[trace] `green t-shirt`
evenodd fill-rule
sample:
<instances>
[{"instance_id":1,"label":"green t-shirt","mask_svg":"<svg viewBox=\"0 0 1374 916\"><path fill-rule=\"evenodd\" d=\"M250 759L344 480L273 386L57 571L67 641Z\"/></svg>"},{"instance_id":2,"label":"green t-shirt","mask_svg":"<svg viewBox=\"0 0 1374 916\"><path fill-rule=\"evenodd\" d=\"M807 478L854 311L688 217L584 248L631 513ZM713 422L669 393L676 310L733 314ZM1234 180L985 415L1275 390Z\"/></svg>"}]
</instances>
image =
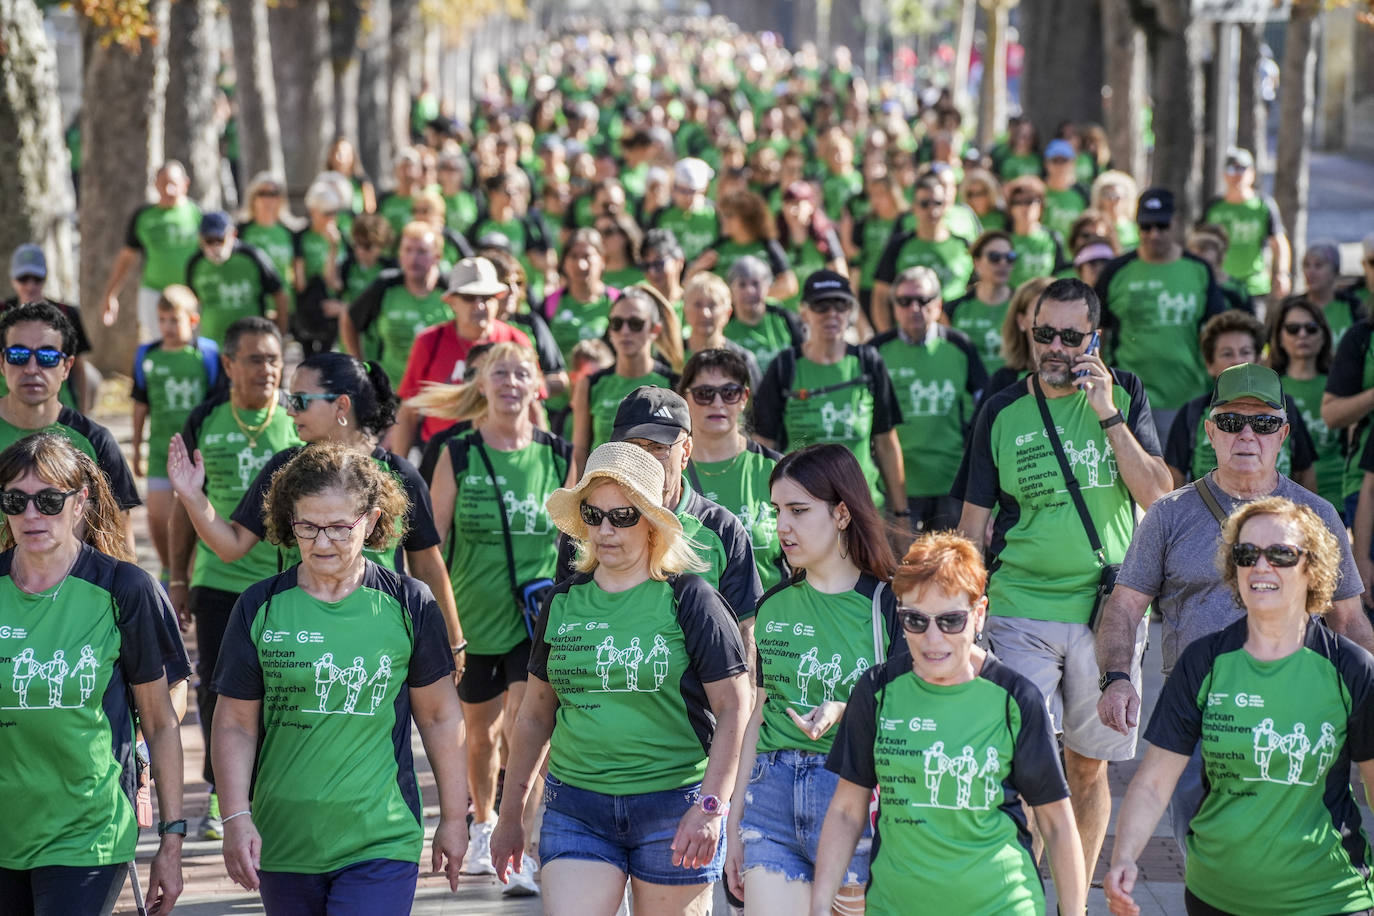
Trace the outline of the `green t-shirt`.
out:
<instances>
[{"instance_id":1,"label":"green t-shirt","mask_svg":"<svg viewBox=\"0 0 1374 916\"><path fill-rule=\"evenodd\" d=\"M474 224L478 217L479 209L474 195L467 191L461 190L455 194L442 196L446 204L445 219L445 225L452 231L465 234L468 228Z\"/></svg>"},{"instance_id":2,"label":"green t-shirt","mask_svg":"<svg viewBox=\"0 0 1374 916\"><path fill-rule=\"evenodd\" d=\"M750 441L744 451L728 461L706 463L693 460L687 466L686 475L692 487L704 497L734 514L748 533L761 586L765 592L781 581L780 558L776 512L772 506L769 478L779 458L777 454Z\"/></svg>"},{"instance_id":3,"label":"green t-shirt","mask_svg":"<svg viewBox=\"0 0 1374 916\"><path fill-rule=\"evenodd\" d=\"M814 741L803 733L787 714L788 707L803 715L827 701L846 702L853 687L868 668L875 663L875 648L885 660L894 650L906 648L899 636L894 643L895 600L890 589L884 587L878 647L875 643L873 597L877 581L863 574L854 589L838 594L819 593L804 578L774 589L761 601L755 623L759 683L766 693L756 751L762 753L790 748L822 754L829 751L835 735L834 729Z\"/></svg>"},{"instance_id":4,"label":"green t-shirt","mask_svg":"<svg viewBox=\"0 0 1374 916\"><path fill-rule=\"evenodd\" d=\"M1259 914L1350 913L1374 907L1367 867L1371 851L1349 783L1351 762L1374 758L1370 716L1374 706L1374 663L1346 639L1309 621L1301 648L1281 659L1261 662L1244 649L1248 622L1241 620L1191 643L1182 653L1161 694L1144 737L1156 747L1187 756L1200 746L1207 790L1188 830L1185 884L1203 902L1221 910ZM1255 842L1256 829L1262 825L1263 841Z\"/></svg>"},{"instance_id":5,"label":"green t-shirt","mask_svg":"<svg viewBox=\"0 0 1374 916\"><path fill-rule=\"evenodd\" d=\"M494 483L475 447L481 436L474 433L451 441L450 456L463 455L456 461L467 464L457 472L452 526L447 535L446 559L455 595L463 595L462 625L470 654L503 655L528 637L522 613L515 605L500 516L503 508L510 531L516 584L554 576L557 556L550 544L557 534L543 505L551 493L566 482L570 455L568 443L537 430L532 443L512 453L484 447L496 476ZM501 506L496 504L496 488L501 489Z\"/></svg>"},{"instance_id":6,"label":"green t-shirt","mask_svg":"<svg viewBox=\"0 0 1374 916\"><path fill-rule=\"evenodd\" d=\"M283 224L263 225L255 223L244 223L239 228L239 237L241 241L254 247L267 256L288 290L292 290L294 286L294 259L297 253L294 233Z\"/></svg>"},{"instance_id":7,"label":"green t-shirt","mask_svg":"<svg viewBox=\"0 0 1374 916\"><path fill-rule=\"evenodd\" d=\"M167 209L150 203L138 209L130 220L125 239L125 245L140 252L144 258L141 286L160 291L169 285L185 282L187 263L198 250L201 211L194 202L187 200Z\"/></svg>"},{"instance_id":8,"label":"green t-shirt","mask_svg":"<svg viewBox=\"0 0 1374 916\"><path fill-rule=\"evenodd\" d=\"M1038 228L1030 235L1012 234L1012 249L1017 255L1017 260L1013 262L1008 284L1014 289L1026 281L1036 277L1052 275L1061 259L1061 248L1056 237L1044 228Z\"/></svg>"},{"instance_id":9,"label":"green t-shirt","mask_svg":"<svg viewBox=\"0 0 1374 916\"><path fill-rule=\"evenodd\" d=\"M716 210L707 200L702 207L690 211L671 205L657 212L652 221L654 227L672 230L683 252L685 262L689 263L712 245L719 235L719 220Z\"/></svg>"},{"instance_id":10,"label":"green t-shirt","mask_svg":"<svg viewBox=\"0 0 1374 916\"><path fill-rule=\"evenodd\" d=\"M384 195L378 203L377 212L387 220L391 225L395 234L398 239L405 225L411 221L414 202L412 197L393 192Z\"/></svg>"},{"instance_id":11,"label":"green t-shirt","mask_svg":"<svg viewBox=\"0 0 1374 916\"><path fill-rule=\"evenodd\" d=\"M898 219L884 220L871 213L855 224L853 242L858 245L859 289L871 291L874 285L876 272L887 244L899 222Z\"/></svg>"},{"instance_id":12,"label":"green t-shirt","mask_svg":"<svg viewBox=\"0 0 1374 916\"><path fill-rule=\"evenodd\" d=\"M0 451L23 439L40 432L61 434L77 448L93 459L104 473L120 509L130 509L142 504L132 473L115 438L109 430L70 408L62 406L53 425L35 429L20 428L0 418Z\"/></svg>"},{"instance_id":13,"label":"green t-shirt","mask_svg":"<svg viewBox=\"0 0 1374 916\"><path fill-rule=\"evenodd\" d=\"M898 275L910 267L923 266L934 271L941 285L942 296L948 301L956 298L964 293L972 276L973 262L966 240L952 236L941 241L925 241L912 232L891 238L875 272L875 280L891 284Z\"/></svg>"},{"instance_id":14,"label":"green t-shirt","mask_svg":"<svg viewBox=\"0 0 1374 916\"><path fill-rule=\"evenodd\" d=\"M1113 263L1114 270L1099 277L1099 290L1105 311L1111 312L1119 324L1113 364L1138 375L1145 386L1151 406L1156 409L1175 409L1212 387L1200 349L1199 330L1204 322L1222 307L1206 263L1187 254L1171 262L1151 264L1133 256Z\"/></svg>"},{"instance_id":15,"label":"green t-shirt","mask_svg":"<svg viewBox=\"0 0 1374 916\"><path fill-rule=\"evenodd\" d=\"M361 331L374 337L380 349L379 362L394 386L399 386L410 353L419 334L426 329L453 320L453 311L443 300L441 283L423 297L412 295L399 275L391 278L382 277L353 306L360 307L375 295L379 298L374 311L370 308L361 309L372 313L365 323L359 323L352 306L349 313Z\"/></svg>"},{"instance_id":16,"label":"green t-shirt","mask_svg":"<svg viewBox=\"0 0 1374 916\"><path fill-rule=\"evenodd\" d=\"M1356 322L1357 318L1355 309L1350 300L1337 298L1322 308L1323 314L1331 327L1333 351L1338 345L1342 337Z\"/></svg>"},{"instance_id":17,"label":"green t-shirt","mask_svg":"<svg viewBox=\"0 0 1374 916\"><path fill-rule=\"evenodd\" d=\"M880 791L867 903L871 913L909 913L912 900L958 900L957 912L974 916L1039 916L1046 910L1043 889L1031 852L1023 804L1038 806L1064 800L1069 794L1044 698L1031 682L989 656L976 678L949 686L927 683L913 672L909 657L902 656L868 672L853 690L826 766L845 780Z\"/></svg>"},{"instance_id":18,"label":"green t-shirt","mask_svg":"<svg viewBox=\"0 0 1374 916\"><path fill-rule=\"evenodd\" d=\"M908 342L895 330L879 336L874 342L885 363L904 420L896 429L903 453L907 496L915 497L943 496L949 492L961 462L974 410L974 395L985 387L987 376L967 336L937 325L934 333L919 343Z\"/></svg>"},{"instance_id":19,"label":"green t-shirt","mask_svg":"<svg viewBox=\"0 0 1374 916\"><path fill-rule=\"evenodd\" d=\"M990 373L998 371L1005 363L1001 330L1011 299L999 304L983 303L971 290L967 295L946 304L945 311L952 326L965 334L973 344L986 371Z\"/></svg>"},{"instance_id":20,"label":"green t-shirt","mask_svg":"<svg viewBox=\"0 0 1374 916\"><path fill-rule=\"evenodd\" d=\"M1282 380L1284 392L1297 404L1316 453L1315 469L1317 476L1318 493L1337 507L1342 507L1343 493L1344 456L1341 451L1341 431L1328 428L1321 418L1320 407L1327 380L1326 374L1318 374L1311 379L1299 380L1285 375Z\"/></svg>"},{"instance_id":21,"label":"green t-shirt","mask_svg":"<svg viewBox=\"0 0 1374 916\"><path fill-rule=\"evenodd\" d=\"M1265 252L1269 238L1282 229L1275 206L1263 197L1255 196L1241 203L1229 203L1223 198L1215 200L1207 206L1202 222L1222 225L1227 231L1230 243L1221 267L1227 274L1245 283L1250 296L1267 296L1271 289L1271 276L1265 264Z\"/></svg>"},{"instance_id":22,"label":"green t-shirt","mask_svg":"<svg viewBox=\"0 0 1374 916\"><path fill-rule=\"evenodd\" d=\"M303 261L305 277L307 283L317 277L323 277L329 258L330 242L328 238L312 229L308 228L299 234L299 250Z\"/></svg>"},{"instance_id":23,"label":"green t-shirt","mask_svg":"<svg viewBox=\"0 0 1374 916\"><path fill-rule=\"evenodd\" d=\"M863 192L863 177L859 172L852 170L845 173L828 173L821 183L821 190L824 212L832 221L839 222L850 199Z\"/></svg>"},{"instance_id":24,"label":"green t-shirt","mask_svg":"<svg viewBox=\"0 0 1374 916\"><path fill-rule=\"evenodd\" d=\"M612 299L606 291L594 301L584 303L574 298L566 288L556 293L558 298L553 315L548 321L549 329L565 360L570 360L572 350L581 340L601 338L606 336Z\"/></svg>"},{"instance_id":25,"label":"green t-shirt","mask_svg":"<svg viewBox=\"0 0 1374 916\"><path fill-rule=\"evenodd\" d=\"M959 203L954 203L948 206L943 221L953 236L968 240L975 240L980 236L984 228L976 213L971 208Z\"/></svg>"},{"instance_id":26,"label":"green t-shirt","mask_svg":"<svg viewBox=\"0 0 1374 916\"><path fill-rule=\"evenodd\" d=\"M608 286L618 289L623 289L645 280L644 273L634 266L629 266L615 270L607 270L603 276L603 280Z\"/></svg>"},{"instance_id":27,"label":"green t-shirt","mask_svg":"<svg viewBox=\"0 0 1374 916\"><path fill-rule=\"evenodd\" d=\"M1069 238L1072 224L1087 207L1088 203L1086 196L1079 187L1071 187L1063 190L1047 189L1042 220L1044 225L1064 238Z\"/></svg>"},{"instance_id":28,"label":"green t-shirt","mask_svg":"<svg viewBox=\"0 0 1374 916\"><path fill-rule=\"evenodd\" d=\"M200 301L201 311L200 335L222 345L227 328L240 318L265 315L268 309L267 298L282 288L282 282L275 268L265 254L239 241L223 264L216 264L199 251L192 256L186 267L184 279Z\"/></svg>"},{"instance_id":29,"label":"green t-shirt","mask_svg":"<svg viewBox=\"0 0 1374 916\"><path fill-rule=\"evenodd\" d=\"M800 246L790 245L787 249L788 258L798 282L798 292L782 302L783 306L795 311L800 308L801 291L808 277L813 273L824 268L829 259L812 238L808 238Z\"/></svg>"},{"instance_id":30,"label":"green t-shirt","mask_svg":"<svg viewBox=\"0 0 1374 916\"><path fill-rule=\"evenodd\" d=\"M699 577L685 574L668 581L649 580L619 593L604 592L588 574L579 573L559 583L538 623L529 673L547 682L559 698L549 748L549 773L554 779L587 790L618 796L679 789L701 782L714 725L703 685L732 677L747 670L736 622L720 596Z\"/></svg>"},{"instance_id":31,"label":"green t-shirt","mask_svg":"<svg viewBox=\"0 0 1374 916\"><path fill-rule=\"evenodd\" d=\"M366 562L361 586L336 603L316 599L297 585L298 566L248 589L237 601L227 627L212 687L218 694L261 703L262 741L257 758L252 800L254 822L262 836L261 863L263 870L320 874L372 859L419 862L424 839L421 800L411 753L409 692L447 677L453 668L443 619L430 591L422 583Z\"/></svg>"},{"instance_id":32,"label":"green t-shirt","mask_svg":"<svg viewBox=\"0 0 1374 916\"><path fill-rule=\"evenodd\" d=\"M183 651L163 622L156 583L134 565L117 561L86 546L54 595L32 595L18 589L12 577L13 549L0 555L0 704L0 793L9 808L0 823L0 868L22 870L56 865L90 867L126 863L133 859L138 836L132 794L135 783L133 699L129 685L156 681L168 671L164 662Z\"/></svg>"},{"instance_id":33,"label":"green t-shirt","mask_svg":"<svg viewBox=\"0 0 1374 916\"><path fill-rule=\"evenodd\" d=\"M159 340L142 346L135 359L133 399L148 406L147 459L147 477L152 478L167 478L168 444L172 436L181 431L192 410L207 397L219 373L219 348L213 341L203 337L197 343L173 350L164 349Z\"/></svg>"},{"instance_id":34,"label":"green t-shirt","mask_svg":"<svg viewBox=\"0 0 1374 916\"><path fill-rule=\"evenodd\" d=\"M616 414L621 402L633 391L642 386L654 386L675 390L678 376L664 364L656 363L653 370L644 375L632 378L619 375L613 366L600 370L588 379L588 402L592 423L591 450L610 440Z\"/></svg>"},{"instance_id":35,"label":"green t-shirt","mask_svg":"<svg viewBox=\"0 0 1374 916\"><path fill-rule=\"evenodd\" d=\"M1048 440L1035 398L1021 384L995 394L981 406L969 447L966 501L989 510L997 506L991 550L994 560L988 585L989 611L993 615L1075 623L1088 621L1101 573L1066 485L1058 460ZM1110 565L1122 562L1135 528L1134 503L1119 470L1110 440L1082 391L1047 400L1047 406ZM1143 387L1136 377L1114 370L1113 400L1146 453L1158 457L1161 453L1153 421L1141 422L1146 406Z\"/></svg>"},{"instance_id":36,"label":"green t-shirt","mask_svg":"<svg viewBox=\"0 0 1374 916\"><path fill-rule=\"evenodd\" d=\"M761 371L765 371L779 352L800 343L802 334L799 320L776 305L769 304L761 321L756 325L747 325L736 316L730 319L723 331L725 337L754 354Z\"/></svg>"},{"instance_id":37,"label":"green t-shirt","mask_svg":"<svg viewBox=\"0 0 1374 916\"><path fill-rule=\"evenodd\" d=\"M723 237L716 240L709 248L717 253L717 262L711 271L723 279L727 279L730 269L739 258L749 255L759 258L770 265L775 277L790 269L785 253L777 241L763 240L743 244Z\"/></svg>"},{"instance_id":38,"label":"green t-shirt","mask_svg":"<svg viewBox=\"0 0 1374 916\"><path fill-rule=\"evenodd\" d=\"M1027 175L1039 177L1042 170L1042 163L1040 155L1032 151L1024 154L1010 154L996 163L997 172L999 177L1004 183L1016 178Z\"/></svg>"},{"instance_id":39,"label":"green t-shirt","mask_svg":"<svg viewBox=\"0 0 1374 916\"><path fill-rule=\"evenodd\" d=\"M276 452L301 443L289 413L282 407L237 411L238 421L226 395L220 395L199 405L188 419L182 434L189 454L201 450L205 468L205 492L217 515L222 518L230 517L262 468ZM275 545L261 540L235 563L223 563L203 540L198 539L190 585L194 587L207 587L236 593L278 572L278 553ZM240 424L252 429L267 421L267 426L250 441Z\"/></svg>"}]
</instances>

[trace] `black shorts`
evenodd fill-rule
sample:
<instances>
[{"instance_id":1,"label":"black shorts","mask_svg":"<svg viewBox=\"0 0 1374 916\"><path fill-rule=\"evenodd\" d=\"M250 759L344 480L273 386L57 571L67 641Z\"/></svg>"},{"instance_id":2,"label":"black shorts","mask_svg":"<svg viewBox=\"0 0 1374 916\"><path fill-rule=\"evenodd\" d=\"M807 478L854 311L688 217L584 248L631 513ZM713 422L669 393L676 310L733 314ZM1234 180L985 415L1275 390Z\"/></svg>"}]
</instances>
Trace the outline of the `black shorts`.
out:
<instances>
[{"instance_id":1,"label":"black shorts","mask_svg":"<svg viewBox=\"0 0 1374 916\"><path fill-rule=\"evenodd\" d=\"M482 703L497 698L513 683L526 682L528 675L528 667L532 644L527 638L505 653L495 655L467 653L465 662L466 668L458 687L458 694L461 701L472 704Z\"/></svg>"}]
</instances>

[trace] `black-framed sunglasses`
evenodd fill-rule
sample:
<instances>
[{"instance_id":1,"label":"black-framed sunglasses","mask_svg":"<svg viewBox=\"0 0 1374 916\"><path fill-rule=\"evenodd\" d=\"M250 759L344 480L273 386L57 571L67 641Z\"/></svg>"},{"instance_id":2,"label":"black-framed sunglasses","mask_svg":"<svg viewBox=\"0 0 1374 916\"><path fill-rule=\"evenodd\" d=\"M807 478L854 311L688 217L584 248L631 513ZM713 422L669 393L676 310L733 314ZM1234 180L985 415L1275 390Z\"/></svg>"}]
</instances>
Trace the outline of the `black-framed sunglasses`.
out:
<instances>
[{"instance_id":1,"label":"black-framed sunglasses","mask_svg":"<svg viewBox=\"0 0 1374 916\"><path fill-rule=\"evenodd\" d=\"M908 633L921 634L927 632L932 619L941 633L952 635L962 633L966 628L972 609L945 612L937 615L929 615L909 606L897 606L897 613L903 627Z\"/></svg>"},{"instance_id":2,"label":"black-framed sunglasses","mask_svg":"<svg viewBox=\"0 0 1374 916\"><path fill-rule=\"evenodd\" d=\"M1295 336L1299 336L1304 334L1314 336L1318 335L1321 331L1320 324L1314 322L1284 322L1283 329L1289 334Z\"/></svg>"},{"instance_id":3,"label":"black-framed sunglasses","mask_svg":"<svg viewBox=\"0 0 1374 916\"><path fill-rule=\"evenodd\" d=\"M316 540L322 531L328 540L338 542L346 541L356 527L367 515L369 510L365 510L353 523L346 525L331 525L321 526L313 523L293 520L291 525L297 540L311 542Z\"/></svg>"},{"instance_id":4,"label":"black-framed sunglasses","mask_svg":"<svg viewBox=\"0 0 1374 916\"><path fill-rule=\"evenodd\" d=\"M1304 549L1288 544L1275 544L1263 547L1247 542L1233 544L1231 552L1232 560L1237 567L1254 567L1260 556L1264 556L1271 566L1278 568L1290 568L1296 566L1306 552Z\"/></svg>"},{"instance_id":5,"label":"black-framed sunglasses","mask_svg":"<svg viewBox=\"0 0 1374 916\"><path fill-rule=\"evenodd\" d=\"M806 307L818 315L823 315L831 311L841 314L848 313L853 307L853 302L845 298L834 297L805 302Z\"/></svg>"},{"instance_id":6,"label":"black-framed sunglasses","mask_svg":"<svg viewBox=\"0 0 1374 916\"><path fill-rule=\"evenodd\" d=\"M1212 420L1220 431L1230 434L1240 434L1247 424L1257 435L1271 435L1278 432L1286 422L1283 417L1268 414L1252 415L1230 412L1212 415Z\"/></svg>"},{"instance_id":7,"label":"black-framed sunglasses","mask_svg":"<svg viewBox=\"0 0 1374 916\"><path fill-rule=\"evenodd\" d=\"M1092 332L1068 328L1057 328L1046 325L1038 325L1032 327L1032 337L1035 342L1042 344L1052 344L1055 337L1059 337L1064 345L1068 347L1078 347Z\"/></svg>"},{"instance_id":8,"label":"black-framed sunglasses","mask_svg":"<svg viewBox=\"0 0 1374 916\"><path fill-rule=\"evenodd\" d=\"M1018 260L1019 255L1016 251L1000 252L986 252L983 256L990 264L997 265L1003 263L1013 264Z\"/></svg>"},{"instance_id":9,"label":"black-framed sunglasses","mask_svg":"<svg viewBox=\"0 0 1374 916\"><path fill-rule=\"evenodd\" d=\"M612 526L616 528L630 528L638 524L642 514L638 508L631 506L617 507L604 510L598 507L592 506L584 501L580 505L580 513L583 521L590 528L598 528L604 520L609 520Z\"/></svg>"},{"instance_id":10,"label":"black-framed sunglasses","mask_svg":"<svg viewBox=\"0 0 1374 916\"><path fill-rule=\"evenodd\" d=\"M39 366L44 369L57 367L67 355L61 349L50 347L42 347L35 349L22 346L10 346L5 348L5 359L8 364L14 366L27 366L31 358L36 358Z\"/></svg>"},{"instance_id":11,"label":"black-framed sunglasses","mask_svg":"<svg viewBox=\"0 0 1374 916\"><path fill-rule=\"evenodd\" d=\"M914 306L924 307L939 298L939 294L932 294L934 295L924 297L920 296L894 296L892 300L893 305L898 308L908 308Z\"/></svg>"},{"instance_id":12,"label":"black-framed sunglasses","mask_svg":"<svg viewBox=\"0 0 1374 916\"><path fill-rule=\"evenodd\" d=\"M627 327L633 333L638 333L643 331L647 324L645 319L637 316L629 317L613 316L608 321L609 329L613 332L618 332Z\"/></svg>"},{"instance_id":13,"label":"black-framed sunglasses","mask_svg":"<svg viewBox=\"0 0 1374 916\"><path fill-rule=\"evenodd\" d=\"M53 488L45 488L36 493L30 494L19 490L7 489L0 491L0 512L7 516L19 516L25 513L30 500L42 515L55 516L61 513L68 498L80 492L80 488L67 491L63 491Z\"/></svg>"},{"instance_id":14,"label":"black-framed sunglasses","mask_svg":"<svg viewBox=\"0 0 1374 916\"><path fill-rule=\"evenodd\" d=\"M745 387L736 383L729 383L721 386L697 385L687 390L695 402L700 406L711 406L718 394L724 404L734 404L739 402L743 397L746 391Z\"/></svg>"},{"instance_id":15,"label":"black-framed sunglasses","mask_svg":"<svg viewBox=\"0 0 1374 916\"><path fill-rule=\"evenodd\" d=\"M313 400L321 400L332 402L340 398L341 394L319 393L298 393L288 392L284 394L284 405L290 410L297 413L305 411Z\"/></svg>"},{"instance_id":16,"label":"black-framed sunglasses","mask_svg":"<svg viewBox=\"0 0 1374 916\"><path fill-rule=\"evenodd\" d=\"M1168 222L1144 223L1138 224L1139 233L1144 234L1152 232L1168 232L1172 227L1172 221Z\"/></svg>"},{"instance_id":17,"label":"black-framed sunglasses","mask_svg":"<svg viewBox=\"0 0 1374 916\"><path fill-rule=\"evenodd\" d=\"M920 199L916 201L916 206L921 209L932 209L945 206L945 200L941 199Z\"/></svg>"}]
</instances>

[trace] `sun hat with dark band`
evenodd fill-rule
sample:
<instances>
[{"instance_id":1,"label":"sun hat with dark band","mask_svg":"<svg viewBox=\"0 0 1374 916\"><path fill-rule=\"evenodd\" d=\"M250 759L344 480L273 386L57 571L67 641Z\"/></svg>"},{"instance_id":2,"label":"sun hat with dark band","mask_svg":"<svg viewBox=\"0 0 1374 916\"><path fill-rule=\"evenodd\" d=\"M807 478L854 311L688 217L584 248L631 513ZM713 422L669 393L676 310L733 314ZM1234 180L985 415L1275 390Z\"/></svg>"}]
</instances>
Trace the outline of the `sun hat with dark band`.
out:
<instances>
[{"instance_id":1,"label":"sun hat with dark band","mask_svg":"<svg viewBox=\"0 0 1374 916\"><path fill-rule=\"evenodd\" d=\"M588 529L581 516L580 506L588 494L604 481L616 483L624 489L632 502L654 526L681 535L682 526L675 514L661 505L664 479L664 467L643 449L627 442L610 442L597 447L590 455L581 478L576 486L556 489L547 499L546 508L555 526L570 537L580 540L588 539Z\"/></svg>"}]
</instances>

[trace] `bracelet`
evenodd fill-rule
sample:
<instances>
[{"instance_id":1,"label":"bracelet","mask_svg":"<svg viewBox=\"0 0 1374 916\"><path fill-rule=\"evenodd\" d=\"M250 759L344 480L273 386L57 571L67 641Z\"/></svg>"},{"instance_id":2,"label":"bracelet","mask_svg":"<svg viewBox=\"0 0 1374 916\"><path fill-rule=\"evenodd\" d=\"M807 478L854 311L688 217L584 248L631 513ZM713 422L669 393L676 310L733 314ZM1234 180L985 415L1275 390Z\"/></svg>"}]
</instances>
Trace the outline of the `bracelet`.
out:
<instances>
[{"instance_id":1,"label":"bracelet","mask_svg":"<svg viewBox=\"0 0 1374 916\"><path fill-rule=\"evenodd\" d=\"M244 809L244 810L237 812L226 817L221 818L221 824L227 823L235 818L247 815L251 815L251 809Z\"/></svg>"},{"instance_id":2,"label":"bracelet","mask_svg":"<svg viewBox=\"0 0 1374 916\"><path fill-rule=\"evenodd\" d=\"M465 639L455 646L451 646L451 653L455 656L465 651L468 645L468 641Z\"/></svg>"},{"instance_id":3,"label":"bracelet","mask_svg":"<svg viewBox=\"0 0 1374 916\"><path fill-rule=\"evenodd\" d=\"M184 587L188 585L188 580L169 580L167 584L168 587Z\"/></svg>"},{"instance_id":4,"label":"bracelet","mask_svg":"<svg viewBox=\"0 0 1374 916\"><path fill-rule=\"evenodd\" d=\"M912 512L908 509L901 510L894 510L892 514L895 517L901 518L910 516Z\"/></svg>"}]
</instances>

